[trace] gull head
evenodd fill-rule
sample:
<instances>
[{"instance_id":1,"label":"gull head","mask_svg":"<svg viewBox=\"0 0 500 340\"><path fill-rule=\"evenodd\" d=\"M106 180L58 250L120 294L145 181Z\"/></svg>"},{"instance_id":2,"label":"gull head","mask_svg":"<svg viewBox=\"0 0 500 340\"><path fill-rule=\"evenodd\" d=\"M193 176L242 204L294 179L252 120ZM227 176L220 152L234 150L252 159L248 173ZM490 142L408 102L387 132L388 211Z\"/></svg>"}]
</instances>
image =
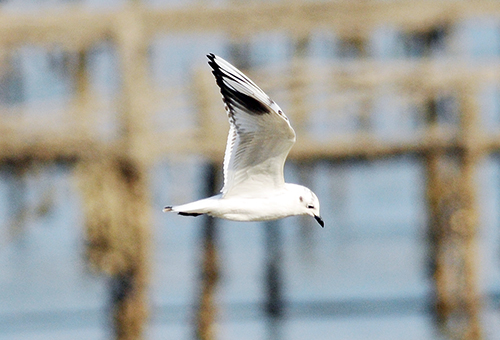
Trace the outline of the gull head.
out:
<instances>
[{"instance_id":1,"label":"gull head","mask_svg":"<svg viewBox=\"0 0 500 340\"><path fill-rule=\"evenodd\" d=\"M286 184L294 193L294 199L297 205L299 210L298 215L309 215L315 218L316 221L324 228L324 222L320 215L320 205L319 200L315 194L311 190L306 187L298 185L292 184Z\"/></svg>"}]
</instances>

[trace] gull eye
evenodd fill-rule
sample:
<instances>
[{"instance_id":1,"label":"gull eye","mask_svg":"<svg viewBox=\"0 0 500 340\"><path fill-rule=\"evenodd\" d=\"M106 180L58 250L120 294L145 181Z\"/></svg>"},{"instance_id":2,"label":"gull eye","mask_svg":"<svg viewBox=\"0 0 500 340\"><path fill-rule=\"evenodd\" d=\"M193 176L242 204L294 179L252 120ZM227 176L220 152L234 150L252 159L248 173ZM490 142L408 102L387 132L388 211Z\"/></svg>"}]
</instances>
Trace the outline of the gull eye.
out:
<instances>
[{"instance_id":1,"label":"gull eye","mask_svg":"<svg viewBox=\"0 0 500 340\"><path fill-rule=\"evenodd\" d=\"M300 202L303 202L303 198L301 195L299 198Z\"/></svg>"},{"instance_id":2,"label":"gull eye","mask_svg":"<svg viewBox=\"0 0 500 340\"><path fill-rule=\"evenodd\" d=\"M307 205L307 208L310 209L314 209L314 205Z\"/></svg>"}]
</instances>

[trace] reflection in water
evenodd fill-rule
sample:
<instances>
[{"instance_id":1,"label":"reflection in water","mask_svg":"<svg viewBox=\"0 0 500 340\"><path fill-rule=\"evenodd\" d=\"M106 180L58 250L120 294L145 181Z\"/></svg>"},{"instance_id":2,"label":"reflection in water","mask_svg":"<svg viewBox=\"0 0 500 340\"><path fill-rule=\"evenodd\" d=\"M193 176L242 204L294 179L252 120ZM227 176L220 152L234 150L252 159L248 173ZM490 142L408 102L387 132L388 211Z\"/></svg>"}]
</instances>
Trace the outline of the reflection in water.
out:
<instances>
[{"instance_id":1,"label":"reflection in water","mask_svg":"<svg viewBox=\"0 0 500 340\"><path fill-rule=\"evenodd\" d=\"M278 340L283 339L282 328L282 323L285 311L284 309L283 290L283 275L282 271L283 257L283 248L280 221L268 221L264 224L265 232L266 271L266 299L265 308L267 320L268 340Z\"/></svg>"},{"instance_id":2,"label":"reflection in water","mask_svg":"<svg viewBox=\"0 0 500 340\"><path fill-rule=\"evenodd\" d=\"M284 340L284 321L282 317L273 317L269 316L267 320L267 340Z\"/></svg>"}]
</instances>

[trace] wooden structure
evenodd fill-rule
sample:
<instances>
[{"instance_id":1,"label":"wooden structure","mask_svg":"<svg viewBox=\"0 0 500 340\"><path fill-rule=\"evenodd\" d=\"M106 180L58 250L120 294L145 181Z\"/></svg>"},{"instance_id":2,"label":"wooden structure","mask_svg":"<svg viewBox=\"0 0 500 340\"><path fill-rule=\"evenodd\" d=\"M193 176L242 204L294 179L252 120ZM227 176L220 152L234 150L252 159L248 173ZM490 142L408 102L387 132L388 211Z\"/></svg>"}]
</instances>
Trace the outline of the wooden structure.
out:
<instances>
[{"instance_id":1,"label":"wooden structure","mask_svg":"<svg viewBox=\"0 0 500 340\"><path fill-rule=\"evenodd\" d=\"M363 57L315 67L299 52L275 82L265 82L256 69L249 72L263 88L284 90L292 104L287 113L297 128L301 142L293 148L290 157L297 160L341 159L365 157L372 159L404 154L418 154L426 161L431 242L433 246L437 317L444 329L456 339L483 339L480 322L481 296L477 282L477 231L478 217L475 180L478 163L485 154L500 151L500 131L485 132L478 121L477 93L482 84L500 83L500 61L477 64L455 58L436 61L431 58L392 61L388 62L371 60L365 45L374 29L387 25L407 35L424 34L469 18L484 16L500 20L500 3L480 0L475 2L453 1L370 1L248 3L243 5L221 7L199 6L171 9L151 9L136 2L117 11L99 12L72 7L36 14L0 13L0 64L8 65L17 49L26 45L35 45L49 50L56 47L75 57L74 78L74 95L63 121L58 124L47 124L45 129L26 128L38 124L39 117L31 119L23 115L23 107L11 106L2 109L16 114L0 114L0 162L22 167L29 162L66 162L73 165L81 184L87 222L88 257L93 265L113 277L114 320L117 339L140 339L147 315L146 289L149 274L148 261L150 215L147 171L155 161L173 154L199 153L219 162L226 138L226 121L218 119L221 111L220 100L208 70L194 78L192 88L198 92L198 127L168 134L155 131L151 113L156 99L166 94L154 87L149 75L148 47L159 33L227 32L231 43L259 33L281 30L300 46L317 29L332 31L340 41L357 46ZM364 124L352 133L335 135L320 141L309 135L306 127L307 113L318 108L305 99L309 88L319 82L329 89L327 99L317 105L334 113L350 102L368 102L358 114L370 117L370 103L377 95L376 89L392 86L398 89L398 96L409 107L428 112L425 124L398 139L383 138ZM103 139L95 132L99 121L94 111L100 105L99 98L90 86L86 60L92 47L103 42L110 44L116 52L121 82L115 108L119 113L117 138ZM439 99L439 93L445 93L457 100L460 124L441 124L432 111L432 103ZM204 295L202 305L210 311L211 298ZM207 243L207 252L214 256L213 244ZM213 287L205 287L206 294L213 294Z\"/></svg>"}]
</instances>

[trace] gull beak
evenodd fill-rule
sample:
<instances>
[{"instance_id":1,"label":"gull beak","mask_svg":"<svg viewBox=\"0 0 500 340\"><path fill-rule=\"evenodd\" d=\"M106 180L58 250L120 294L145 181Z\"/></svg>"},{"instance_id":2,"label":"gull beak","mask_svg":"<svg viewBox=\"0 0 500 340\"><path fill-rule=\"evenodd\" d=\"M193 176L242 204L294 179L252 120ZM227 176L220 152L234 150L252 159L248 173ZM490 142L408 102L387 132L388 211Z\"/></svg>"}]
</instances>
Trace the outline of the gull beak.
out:
<instances>
[{"instance_id":1,"label":"gull beak","mask_svg":"<svg viewBox=\"0 0 500 340\"><path fill-rule=\"evenodd\" d=\"M318 215L314 215L315 220L320 224L323 229L324 227L324 223L323 219L319 216Z\"/></svg>"}]
</instances>

